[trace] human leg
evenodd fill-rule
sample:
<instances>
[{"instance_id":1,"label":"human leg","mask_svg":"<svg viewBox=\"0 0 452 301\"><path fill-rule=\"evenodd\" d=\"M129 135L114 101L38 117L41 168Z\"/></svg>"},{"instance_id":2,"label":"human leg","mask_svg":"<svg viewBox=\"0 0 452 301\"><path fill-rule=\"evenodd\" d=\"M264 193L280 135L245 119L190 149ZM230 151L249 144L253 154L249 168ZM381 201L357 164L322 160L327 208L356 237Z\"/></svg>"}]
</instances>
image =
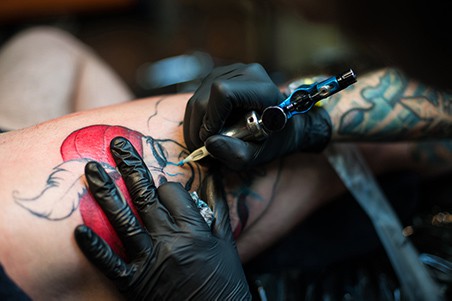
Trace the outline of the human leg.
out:
<instances>
[{"instance_id":1,"label":"human leg","mask_svg":"<svg viewBox=\"0 0 452 301\"><path fill-rule=\"evenodd\" d=\"M101 162L121 185L108 148L109 141L117 135L126 136L140 152L153 175L155 183L160 183L163 175L169 180L181 182L189 190L196 190L207 169L196 164L187 164L181 168L176 163L188 153L182 137L182 122L185 104L190 95L178 95L157 97L88 111L45 122L35 127L0 134L0 157L3 163L0 172L0 201L2 205L0 212L0 261L11 278L32 297L44 299L54 298L59 300L86 297L95 292L99 294L108 293L111 288L106 280L93 269L78 250L73 237L73 231L78 224L83 223L104 234L103 238L113 243L117 241L87 191L83 174L84 167L91 159ZM243 260L248 260L272 244L321 206L345 190L322 154L308 155L299 153L243 174L225 174L225 184L233 227L238 238L238 248ZM385 160L378 156L379 171L384 172ZM370 151L389 154L383 147Z\"/></svg>"},{"instance_id":2,"label":"human leg","mask_svg":"<svg viewBox=\"0 0 452 301\"><path fill-rule=\"evenodd\" d=\"M101 106L118 103L132 99L132 94L118 76L88 48L69 34L59 29L48 27L37 27L21 32L6 43L0 53L0 129L9 130L22 128L65 115L69 113Z\"/></svg>"}]
</instances>

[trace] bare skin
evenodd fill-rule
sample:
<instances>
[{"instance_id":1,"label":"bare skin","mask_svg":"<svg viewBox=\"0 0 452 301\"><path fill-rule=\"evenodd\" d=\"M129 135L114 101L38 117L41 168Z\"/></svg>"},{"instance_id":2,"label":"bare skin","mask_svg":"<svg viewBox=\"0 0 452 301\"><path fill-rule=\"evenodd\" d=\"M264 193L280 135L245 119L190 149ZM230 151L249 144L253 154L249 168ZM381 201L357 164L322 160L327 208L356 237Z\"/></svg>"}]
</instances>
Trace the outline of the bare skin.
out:
<instances>
[{"instance_id":1,"label":"bare skin","mask_svg":"<svg viewBox=\"0 0 452 301\"><path fill-rule=\"evenodd\" d=\"M93 299L104 298L113 299L116 291L91 266L80 252L73 239L73 231L76 226L84 222L80 212L80 202L83 195L89 197L83 201L88 202L93 200L86 192L86 187L83 175L83 169L87 157L63 160L60 147L65 139L73 132L95 120L101 124L120 124L145 134L155 130L154 138L164 137L181 140L180 122L172 122L172 116L182 116L184 106L158 107L168 114L154 124L148 124L149 117L160 99L153 99L145 102L139 101L126 104L127 110L121 106L74 114L29 128L0 135L1 154L9 163L4 166L1 173L2 182L0 192L5 201L1 217L1 242L0 261L10 277L34 299ZM186 99L186 95L168 98L168 104ZM151 154L147 158L151 169L158 164ZM104 163L108 158L108 148L105 153L95 158ZM193 190L198 188L200 177L197 173L192 186ZM105 137L94 131L91 138L102 141ZM174 181L187 182L182 176L176 175ZM160 174L154 170L153 174L157 183ZM171 155L175 144L166 149ZM79 187L72 190L67 187ZM142 121L138 126L137 119ZM172 174L170 169L164 170Z\"/></svg>"},{"instance_id":2,"label":"bare skin","mask_svg":"<svg viewBox=\"0 0 452 301\"><path fill-rule=\"evenodd\" d=\"M0 261L10 277L34 299L40 300L105 299L112 300L120 298L111 284L90 265L78 249L73 238L73 230L79 223L85 223L101 231L108 226L99 226L82 213L84 206L94 202L87 192L83 176L83 168L87 161L94 159L103 163L115 174L107 149L98 147L108 145L106 129L123 134L125 129L137 135L136 143L143 147L143 156L158 184L161 176L183 183L188 190L196 190L207 169L197 164L175 167L174 163L187 153L182 137L182 122L185 105L190 95L185 94L146 99L68 115L30 127L0 135L0 156L3 160L0 172L0 199L2 203L0 214ZM294 154L247 173L240 174L225 172L224 177L233 229L236 234L238 250L243 261L247 261L272 244L312 212L345 190L322 154ZM379 109L382 97L369 98L365 92L382 85L385 74L393 81L392 70L382 70L373 74L363 75L354 87L329 100L324 107L330 112L333 123L333 139L340 141L363 140L373 127L382 132L393 127L383 126L377 119L382 115L372 115L372 109ZM431 143L427 149L416 143L367 144L360 146L376 173L400 169L427 169L434 172L449 168L447 159L450 155L447 144ZM420 127L410 123L417 129L410 138L422 139L433 130L436 138L447 137L446 133L436 130L441 127ZM440 102L430 97L429 101L416 103L430 105L429 114L449 120ZM413 91L429 91L424 89L406 88L392 100L402 102L404 90L412 100ZM390 114L383 119L386 125L401 120ZM112 98L121 102L127 91L123 90ZM28 125L15 123L5 124L8 128L22 128ZM420 111L411 110L396 110L406 116ZM376 135L369 141L384 140L385 135ZM390 141L399 139L403 133L388 136ZM444 94L438 94L437 100L451 98ZM51 118L66 114L62 110ZM411 83L400 88L411 87L417 83ZM440 162L438 169L431 162ZM106 237L115 241L107 231ZM353 114L362 110L365 114ZM33 119L32 124L41 122ZM67 141L77 141L74 145ZM422 132L419 128L429 130Z\"/></svg>"},{"instance_id":3,"label":"bare skin","mask_svg":"<svg viewBox=\"0 0 452 301\"><path fill-rule=\"evenodd\" d=\"M90 265L76 247L72 232L77 224L85 223L100 231L104 228L83 217L83 207L86 202L95 202L87 192L83 174L84 164L93 158L107 165L110 159L107 150L99 155L98 140L102 146L107 136L95 130L101 125L119 125L142 134L143 156L157 183L162 175L169 180L181 182L190 190L196 190L206 170L196 164L177 167L171 164L180 160L181 152L187 151L179 143L182 139L182 124L184 106L190 95L177 95L165 97L147 99L70 115L41 124L37 126L0 135L0 157L5 158L0 175L2 182L0 192L3 202L0 217L1 238L0 260L9 276L34 299L54 299L91 298L113 294L111 287ZM318 170L312 166L283 170L281 163L276 162L260 169L259 175L227 187L234 231L239 225L243 228L236 235L257 223L261 214L266 211L270 203L287 201L302 192L291 192L283 181L296 174L310 176ZM79 134L77 148L80 158L66 157L69 152L61 148L74 132ZM319 198L311 204L302 205L300 211L290 218L298 218L305 215L321 203ZM239 197L249 215L246 221L239 217L236 210ZM83 149L84 141L80 133L85 133L96 142L90 145L96 149ZM154 141L161 139L158 157L148 143L151 136ZM166 165L161 165L161 154L166 158ZM321 155L313 155L321 160ZM291 221L283 229L291 226Z\"/></svg>"},{"instance_id":4,"label":"bare skin","mask_svg":"<svg viewBox=\"0 0 452 301\"><path fill-rule=\"evenodd\" d=\"M324 108L329 112L333 126L332 140L336 142L368 142L367 148L372 148L376 143L392 142L386 153L374 152L373 158L369 164L375 164L373 169L378 169L380 155L386 162L385 166L390 166L395 170L408 166L427 172L438 173L449 169L452 156L452 142L450 138L452 134L452 113L451 109L452 99L452 94L444 91L436 90L417 81L408 79L400 70L388 68L375 71L359 77L359 83L340 93L333 96L325 103ZM404 154L398 157L397 153Z\"/></svg>"},{"instance_id":5,"label":"bare skin","mask_svg":"<svg viewBox=\"0 0 452 301\"><path fill-rule=\"evenodd\" d=\"M87 47L67 33L51 27L37 27L20 33L7 42L0 51L0 129L9 130L27 127L77 111L124 102L133 99L133 95L127 87L109 67Z\"/></svg>"},{"instance_id":6,"label":"bare skin","mask_svg":"<svg viewBox=\"0 0 452 301\"><path fill-rule=\"evenodd\" d=\"M117 125L141 133L140 140L143 147L143 156L157 183L163 174L170 180L182 182L189 190L196 190L206 170L197 164L176 167L170 163L178 162L186 150L182 140L182 121L185 104L190 95L184 94L146 99L70 115L29 128L0 135L0 155L3 159L0 175L2 208L0 212L0 260L9 276L35 299L54 299L91 298L113 294L114 290L110 286L86 260L77 248L72 234L75 226L86 221L80 210L84 202L94 202L86 192L86 187L83 177L83 167L86 162L93 159L109 164L108 148L99 153L98 145L105 145L106 135L94 130L99 126L113 128ZM260 168L244 178L226 173L225 182L233 230L239 235L237 243L242 260L246 261L266 248L317 208L345 190L322 155L295 154ZM60 148L75 133L85 133L95 144L82 144L87 138L79 138L79 158L65 157L67 153ZM407 146L386 152L392 145L379 145L367 149L368 158L372 163L374 153L403 157L407 155ZM42 199L43 192L51 190L50 203L60 208L72 208L68 211L54 210ZM390 170L393 166L385 165L384 155L379 155L378 161L370 164L378 167L378 171ZM161 143L157 156L150 146L149 141ZM65 193L62 188L76 186L76 194ZM246 210L247 219L238 213L239 204ZM161 153L165 156L166 165L161 165ZM72 176L64 177L62 170L70 172ZM328 183L329 189L325 189L324 184Z\"/></svg>"},{"instance_id":7,"label":"bare skin","mask_svg":"<svg viewBox=\"0 0 452 301\"><path fill-rule=\"evenodd\" d=\"M369 165L376 174L393 171L406 170L417 171L425 177L437 175L450 171L452 158L450 134L452 123L450 108L452 98L451 94L433 89L419 82L410 80L399 70L387 68L375 71L358 77L358 83L324 101L323 108L328 111L332 122L332 141L346 143L360 141L359 147L367 159ZM247 261L269 246L285 234L314 210L332 198L346 190L322 155L293 155L279 161L283 170L279 181L288 187L294 187L304 182L302 202L291 201L298 198L296 188L292 197L271 203L252 226L240 236L237 243L242 260ZM305 182L293 174L301 174L309 180ZM290 191L284 190L284 194L290 195Z\"/></svg>"}]
</instances>

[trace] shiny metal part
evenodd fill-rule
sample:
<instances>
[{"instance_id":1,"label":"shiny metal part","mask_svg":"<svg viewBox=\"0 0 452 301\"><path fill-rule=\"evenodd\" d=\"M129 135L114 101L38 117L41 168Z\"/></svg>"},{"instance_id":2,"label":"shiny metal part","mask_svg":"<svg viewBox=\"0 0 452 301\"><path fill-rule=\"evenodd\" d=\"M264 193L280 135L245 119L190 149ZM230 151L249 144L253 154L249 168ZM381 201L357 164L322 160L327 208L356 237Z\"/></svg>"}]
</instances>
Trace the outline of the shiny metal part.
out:
<instances>
[{"instance_id":1,"label":"shiny metal part","mask_svg":"<svg viewBox=\"0 0 452 301\"><path fill-rule=\"evenodd\" d=\"M319 82L314 82L309 85L301 85L291 91L291 95L277 106L272 106L265 109L262 114L262 118L254 111L249 112L243 119L240 119L238 123L220 132L221 134L241 139L245 141L260 141L266 138L270 133L279 131L283 129L287 122L293 115L306 113L320 100L340 91L352 84L356 82L356 76L351 69L336 76L333 76ZM199 160L210 154L204 146L192 152L186 159L180 161L177 165L181 166L186 163Z\"/></svg>"},{"instance_id":2,"label":"shiny metal part","mask_svg":"<svg viewBox=\"0 0 452 301\"><path fill-rule=\"evenodd\" d=\"M190 192L190 195L195 203L200 212L201 215L210 228L215 218L214 214L211 208L202 200L200 198L196 192Z\"/></svg>"},{"instance_id":3,"label":"shiny metal part","mask_svg":"<svg viewBox=\"0 0 452 301\"><path fill-rule=\"evenodd\" d=\"M268 134L262 126L260 120L260 118L255 111L251 111L240 122L229 128L227 128L220 133L224 135L241 139L245 141L251 141L249 140L257 141L267 138Z\"/></svg>"},{"instance_id":4,"label":"shiny metal part","mask_svg":"<svg viewBox=\"0 0 452 301\"><path fill-rule=\"evenodd\" d=\"M241 139L245 141L259 141L264 139L269 135L262 125L259 117L255 111L251 111L238 123L233 126L222 131L221 134L232 137ZM177 164L179 166L189 162L197 161L209 155L209 153L204 145L194 151L188 156Z\"/></svg>"}]
</instances>

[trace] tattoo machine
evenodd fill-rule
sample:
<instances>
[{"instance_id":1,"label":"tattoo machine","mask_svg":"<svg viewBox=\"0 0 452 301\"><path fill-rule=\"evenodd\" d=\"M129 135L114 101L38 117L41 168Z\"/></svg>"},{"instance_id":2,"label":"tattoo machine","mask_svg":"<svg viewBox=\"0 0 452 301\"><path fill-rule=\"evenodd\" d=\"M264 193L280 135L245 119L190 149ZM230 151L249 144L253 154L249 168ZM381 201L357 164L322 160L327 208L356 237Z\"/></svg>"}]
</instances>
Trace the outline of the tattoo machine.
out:
<instances>
[{"instance_id":1,"label":"tattoo machine","mask_svg":"<svg viewBox=\"0 0 452 301\"><path fill-rule=\"evenodd\" d=\"M328 97L348 87L356 82L356 74L350 69L338 75L333 76L321 81L315 82L309 85L304 84L299 86L290 94L288 98L276 106L266 107L260 117L256 111L249 112L242 121L221 131L220 134L229 136L241 139L245 141L258 141L263 140L273 132L277 132L283 129L289 119L295 115L306 113L319 101ZM180 166L186 163L199 160L210 154L204 146L194 151L177 164Z\"/></svg>"}]
</instances>

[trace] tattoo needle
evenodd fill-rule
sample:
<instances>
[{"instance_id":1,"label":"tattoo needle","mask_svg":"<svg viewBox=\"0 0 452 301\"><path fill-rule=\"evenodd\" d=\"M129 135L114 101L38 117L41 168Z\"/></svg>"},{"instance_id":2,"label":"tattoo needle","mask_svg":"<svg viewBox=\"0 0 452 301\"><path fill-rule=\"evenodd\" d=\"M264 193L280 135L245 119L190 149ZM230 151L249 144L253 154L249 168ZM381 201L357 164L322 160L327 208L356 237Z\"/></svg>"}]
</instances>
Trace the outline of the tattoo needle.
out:
<instances>
[{"instance_id":1,"label":"tattoo needle","mask_svg":"<svg viewBox=\"0 0 452 301\"><path fill-rule=\"evenodd\" d=\"M209 153L206 148L205 146L199 148L194 151L188 156L184 159L177 163L178 166L181 166L188 162L197 161L209 155Z\"/></svg>"},{"instance_id":2,"label":"tattoo needle","mask_svg":"<svg viewBox=\"0 0 452 301\"><path fill-rule=\"evenodd\" d=\"M286 124L288 119L297 114L302 114L307 112L320 100L328 97L346 88L356 82L356 74L350 69L338 75L330 77L322 81L312 83L311 85L301 85L292 92L290 96L278 105L267 107L260 116L254 111L250 112L238 123L220 132L220 134L240 139L244 141L259 141L264 140L270 133L281 131ZM204 146L197 149L176 165L181 166L185 163L200 160L210 154Z\"/></svg>"},{"instance_id":3,"label":"tattoo needle","mask_svg":"<svg viewBox=\"0 0 452 301\"><path fill-rule=\"evenodd\" d=\"M262 139L267 135L260 124L260 120L258 116L255 111L250 111L245 117L242 121L229 128L222 130L220 134L241 139L246 140L257 140ZM177 165L180 166L188 162L197 161L209 155L210 155L205 146L204 146L197 149L184 159L180 161Z\"/></svg>"}]
</instances>

